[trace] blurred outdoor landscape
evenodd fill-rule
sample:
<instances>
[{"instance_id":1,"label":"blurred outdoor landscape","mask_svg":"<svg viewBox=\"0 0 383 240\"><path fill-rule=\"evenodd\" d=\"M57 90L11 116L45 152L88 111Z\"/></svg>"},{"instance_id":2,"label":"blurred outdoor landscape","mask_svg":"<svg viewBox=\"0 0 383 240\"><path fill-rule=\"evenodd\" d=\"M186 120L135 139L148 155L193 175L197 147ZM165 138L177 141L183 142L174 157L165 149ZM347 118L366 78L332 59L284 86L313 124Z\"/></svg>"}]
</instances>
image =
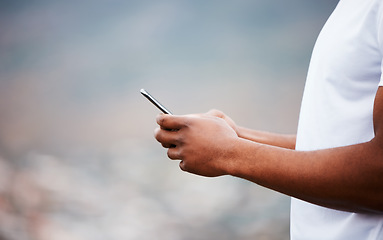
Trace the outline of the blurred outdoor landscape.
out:
<instances>
[{"instance_id":1,"label":"blurred outdoor landscape","mask_svg":"<svg viewBox=\"0 0 383 240\"><path fill-rule=\"evenodd\" d=\"M291 0L287 1L253 0L157 0L86 0L80 1L15 0L0 2L0 239L9 240L223 240L289 240L289 198L246 181L228 176L210 179L185 173L179 170L177 161L168 160L164 149L154 140L155 118L159 111L140 95L139 90L144 87L175 114L205 112L212 108L220 109L233 118L237 124L252 128L283 133L295 133L304 83L312 49L319 31L337 3L332 0Z\"/></svg>"}]
</instances>

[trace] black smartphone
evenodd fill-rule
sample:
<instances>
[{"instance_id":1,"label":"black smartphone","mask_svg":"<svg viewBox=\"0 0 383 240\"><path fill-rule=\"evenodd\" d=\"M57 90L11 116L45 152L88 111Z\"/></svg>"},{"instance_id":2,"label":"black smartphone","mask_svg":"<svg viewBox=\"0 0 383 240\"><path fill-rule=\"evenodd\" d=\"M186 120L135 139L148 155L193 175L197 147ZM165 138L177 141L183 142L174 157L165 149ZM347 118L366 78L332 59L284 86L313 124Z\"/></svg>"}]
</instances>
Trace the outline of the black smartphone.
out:
<instances>
[{"instance_id":1,"label":"black smartphone","mask_svg":"<svg viewBox=\"0 0 383 240\"><path fill-rule=\"evenodd\" d=\"M164 113L166 114L173 115L170 111L166 108L144 89L141 89L140 91L143 96L145 97L159 109Z\"/></svg>"}]
</instances>

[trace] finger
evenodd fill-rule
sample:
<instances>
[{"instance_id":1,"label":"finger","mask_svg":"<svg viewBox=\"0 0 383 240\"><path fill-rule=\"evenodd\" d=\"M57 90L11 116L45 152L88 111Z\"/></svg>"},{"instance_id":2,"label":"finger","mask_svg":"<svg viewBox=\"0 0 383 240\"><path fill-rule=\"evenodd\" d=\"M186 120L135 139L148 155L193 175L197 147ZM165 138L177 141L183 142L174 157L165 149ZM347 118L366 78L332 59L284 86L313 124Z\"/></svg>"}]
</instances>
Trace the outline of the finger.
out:
<instances>
[{"instance_id":1,"label":"finger","mask_svg":"<svg viewBox=\"0 0 383 240\"><path fill-rule=\"evenodd\" d=\"M222 111L216 109L213 109L209 110L206 114L206 115L213 116L217 117L224 118L224 115Z\"/></svg>"},{"instance_id":2,"label":"finger","mask_svg":"<svg viewBox=\"0 0 383 240\"><path fill-rule=\"evenodd\" d=\"M157 116L156 120L158 125L163 129L180 129L185 126L185 124L186 120L184 116L175 115L161 114Z\"/></svg>"},{"instance_id":3,"label":"finger","mask_svg":"<svg viewBox=\"0 0 383 240\"><path fill-rule=\"evenodd\" d=\"M169 131L177 131L180 129L171 129L165 128L161 126L160 127L161 129Z\"/></svg>"},{"instance_id":4,"label":"finger","mask_svg":"<svg viewBox=\"0 0 383 240\"><path fill-rule=\"evenodd\" d=\"M174 131L170 131L159 128L156 128L155 131L154 135L157 141L159 142L166 148L174 147L174 146L179 144L181 142L179 141L180 137L178 136L178 132Z\"/></svg>"},{"instance_id":5,"label":"finger","mask_svg":"<svg viewBox=\"0 0 383 240\"><path fill-rule=\"evenodd\" d=\"M182 159L179 164L179 168L183 171L187 171L186 168L185 163Z\"/></svg>"},{"instance_id":6,"label":"finger","mask_svg":"<svg viewBox=\"0 0 383 240\"><path fill-rule=\"evenodd\" d=\"M182 160L182 157L180 153L180 149L176 147L174 148L169 148L167 152L168 157L173 160Z\"/></svg>"},{"instance_id":7,"label":"finger","mask_svg":"<svg viewBox=\"0 0 383 240\"><path fill-rule=\"evenodd\" d=\"M175 148L176 146L177 145L166 143L161 143L161 145L165 148Z\"/></svg>"}]
</instances>

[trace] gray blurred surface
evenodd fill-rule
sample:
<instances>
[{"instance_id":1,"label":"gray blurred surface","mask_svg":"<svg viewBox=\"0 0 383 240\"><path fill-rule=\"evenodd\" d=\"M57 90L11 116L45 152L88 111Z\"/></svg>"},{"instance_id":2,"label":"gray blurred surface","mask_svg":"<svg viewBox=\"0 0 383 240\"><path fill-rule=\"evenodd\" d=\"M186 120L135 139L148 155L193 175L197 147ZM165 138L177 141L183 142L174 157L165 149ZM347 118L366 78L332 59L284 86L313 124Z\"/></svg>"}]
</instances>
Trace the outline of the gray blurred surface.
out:
<instances>
[{"instance_id":1,"label":"gray blurred surface","mask_svg":"<svg viewBox=\"0 0 383 240\"><path fill-rule=\"evenodd\" d=\"M276 240L289 238L289 198L240 179L225 177L210 179L187 174L179 171L177 162L168 161L165 151L152 137L158 111L138 93L144 87L175 113L182 114L207 111L212 108L222 109L239 124L252 128L285 133L295 133L302 91L312 48L321 28L337 1L292 0L288 1L246 0L232 1L225 0L203 1L182 0L146 1L117 0L52 1L0 1L0 239L66 240L129 239L203 240L214 239L261 239Z\"/></svg>"}]
</instances>

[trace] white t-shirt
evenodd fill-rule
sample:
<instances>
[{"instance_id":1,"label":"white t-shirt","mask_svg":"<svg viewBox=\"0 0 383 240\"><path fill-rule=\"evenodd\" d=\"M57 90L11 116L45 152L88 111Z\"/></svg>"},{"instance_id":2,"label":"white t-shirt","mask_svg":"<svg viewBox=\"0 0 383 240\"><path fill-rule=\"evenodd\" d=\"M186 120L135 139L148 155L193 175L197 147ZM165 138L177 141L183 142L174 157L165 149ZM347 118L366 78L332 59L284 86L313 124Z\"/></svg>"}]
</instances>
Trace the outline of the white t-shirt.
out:
<instances>
[{"instance_id":1,"label":"white t-shirt","mask_svg":"<svg viewBox=\"0 0 383 240\"><path fill-rule=\"evenodd\" d=\"M372 113L374 100L378 86L383 85L382 76L383 40L383 0L340 0L337 7L330 17L319 36L313 52L302 102L297 138L296 149L304 151L331 148L365 142L370 140L374 137ZM383 240L383 215L376 215L360 214L338 211L318 206L293 198L291 205L291 240Z\"/></svg>"}]
</instances>

